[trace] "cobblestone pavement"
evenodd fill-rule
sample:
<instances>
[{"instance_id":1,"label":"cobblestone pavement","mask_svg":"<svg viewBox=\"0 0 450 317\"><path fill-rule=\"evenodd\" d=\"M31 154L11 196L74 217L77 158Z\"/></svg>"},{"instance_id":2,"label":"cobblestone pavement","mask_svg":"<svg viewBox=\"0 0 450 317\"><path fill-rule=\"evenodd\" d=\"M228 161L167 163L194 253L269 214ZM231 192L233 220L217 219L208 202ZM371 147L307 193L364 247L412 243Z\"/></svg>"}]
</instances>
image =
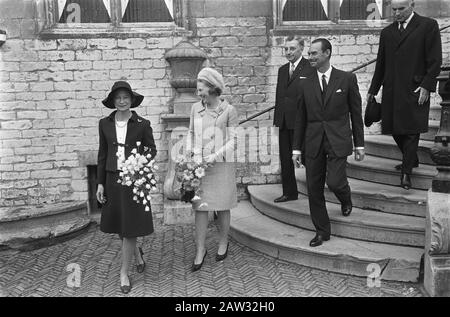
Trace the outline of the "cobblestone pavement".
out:
<instances>
[{"instance_id":1,"label":"cobblestone pavement","mask_svg":"<svg viewBox=\"0 0 450 317\"><path fill-rule=\"evenodd\" d=\"M367 279L326 272L297 265L275 259L252 250L234 241L230 241L228 257L222 262L215 262L215 254L217 250L215 225L211 222L208 229L207 247L209 251L201 270L194 273L189 271L194 254L193 225L166 226L157 224L155 233L142 239L147 266L144 274L137 273L134 264L130 277L134 288L128 295L123 295L119 289L120 251L120 239L116 236L102 233L95 225L87 232L71 240L36 250L23 252L15 251L1 251L0 256L0 296L105 296L210 297L239 296L248 297L335 296L360 296L364 297L385 296L418 297L422 295L419 284L385 282L381 280L381 287L368 288ZM76 268L80 268L81 276L78 288L77 280L73 278Z\"/></svg>"}]
</instances>

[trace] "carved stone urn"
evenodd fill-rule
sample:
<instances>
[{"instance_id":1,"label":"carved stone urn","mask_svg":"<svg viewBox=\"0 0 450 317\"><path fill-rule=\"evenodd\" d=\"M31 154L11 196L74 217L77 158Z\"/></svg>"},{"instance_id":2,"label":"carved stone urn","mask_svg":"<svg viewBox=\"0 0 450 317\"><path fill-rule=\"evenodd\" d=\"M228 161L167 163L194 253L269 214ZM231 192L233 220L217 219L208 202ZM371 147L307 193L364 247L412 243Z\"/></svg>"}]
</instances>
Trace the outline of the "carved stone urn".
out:
<instances>
[{"instance_id":1,"label":"carved stone urn","mask_svg":"<svg viewBox=\"0 0 450 317\"><path fill-rule=\"evenodd\" d=\"M170 64L172 76L170 82L172 86L176 91L175 96L171 101L171 106L173 113L163 115L162 119L167 125L166 131L169 135L168 140L168 165L167 172L164 184L164 193L165 203L164 220L166 224L182 223L191 222L192 218L192 212L190 204L184 204L179 201L178 183L175 172L175 160L178 154L182 153L182 148L185 143L185 137L188 129L191 106L199 100L196 95L196 78L204 63L207 58L207 54L187 41L182 41L172 49L166 53L165 58Z\"/></svg>"},{"instance_id":2,"label":"carved stone urn","mask_svg":"<svg viewBox=\"0 0 450 317\"><path fill-rule=\"evenodd\" d=\"M438 76L439 86L439 93L442 98L441 107L442 105L440 127L435 138L435 143L430 152L432 160L436 163L438 173L432 182L432 188L428 191L426 229L425 262L425 270L424 287L431 296L450 296L450 143L450 64L442 66L441 74Z\"/></svg>"}]
</instances>

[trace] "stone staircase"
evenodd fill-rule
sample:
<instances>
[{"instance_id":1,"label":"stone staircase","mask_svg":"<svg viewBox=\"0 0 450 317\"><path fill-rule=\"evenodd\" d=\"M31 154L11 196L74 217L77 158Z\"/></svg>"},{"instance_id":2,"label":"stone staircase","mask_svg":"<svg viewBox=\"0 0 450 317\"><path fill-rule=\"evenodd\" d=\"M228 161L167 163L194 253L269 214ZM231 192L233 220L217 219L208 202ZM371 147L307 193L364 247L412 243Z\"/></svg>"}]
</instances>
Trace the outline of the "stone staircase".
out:
<instances>
[{"instance_id":1,"label":"stone staircase","mask_svg":"<svg viewBox=\"0 0 450 317\"><path fill-rule=\"evenodd\" d=\"M430 128L428 133L422 134L419 149L419 167L414 169L412 177L413 189L405 190L399 187L401 173L393 167L401 161L401 154L391 136L375 135L367 135L365 139L366 159L362 162L357 162L349 156L347 169L354 207L351 217L343 217L336 197L326 187L325 194L332 231L331 240L316 248L309 247L309 241L315 236L314 228L310 218L305 173L305 169L295 169L299 193L299 200L276 204L272 201L282 193L281 185L277 184L248 186L250 201L241 201L236 209L232 211L231 232L233 238L251 248L271 256L291 262L328 271L364 277L373 272L370 264L379 264L381 280L417 282L421 271L421 259L424 252L425 232L426 194L431 185L431 181L437 172L429 155L429 150L433 145L434 138L439 127L440 106L433 106L430 112Z\"/></svg>"}]
</instances>

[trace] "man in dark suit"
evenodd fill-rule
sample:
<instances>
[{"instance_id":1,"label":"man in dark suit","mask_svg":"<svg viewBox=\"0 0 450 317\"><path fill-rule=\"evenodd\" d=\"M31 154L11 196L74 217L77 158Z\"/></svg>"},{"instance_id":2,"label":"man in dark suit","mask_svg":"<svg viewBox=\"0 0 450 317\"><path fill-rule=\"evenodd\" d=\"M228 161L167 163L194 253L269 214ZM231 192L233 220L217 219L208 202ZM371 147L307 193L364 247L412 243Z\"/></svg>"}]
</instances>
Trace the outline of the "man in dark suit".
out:
<instances>
[{"instance_id":1,"label":"man in dark suit","mask_svg":"<svg viewBox=\"0 0 450 317\"><path fill-rule=\"evenodd\" d=\"M313 70L308 60L302 57L302 53L304 48L304 40L299 37L291 37L286 38L284 50L286 57L289 62L279 68L276 91L276 96L274 116L274 125L279 128L279 146L283 191L282 196L275 199L274 202L283 202L297 199L298 195L297 187L294 170L294 166L291 159L292 155L292 146L294 131L297 106L296 102L298 97L299 87L303 79L307 77Z\"/></svg>"},{"instance_id":2,"label":"man in dark suit","mask_svg":"<svg viewBox=\"0 0 450 317\"><path fill-rule=\"evenodd\" d=\"M403 188L408 189L412 186L410 176L413 168L419 165L417 154L420 134L428 131L429 110L430 106L429 97L430 91L436 91L436 78L439 73L442 60L441 38L438 25L435 20L421 16L413 11L413 0L392 0L393 17L395 21L381 31L380 40L375 71L367 98L368 102L374 98L383 84L383 89L381 113L382 121L382 133L392 135L403 155L401 164L394 167L401 172L401 179L400 183Z\"/></svg>"},{"instance_id":3,"label":"man in dark suit","mask_svg":"<svg viewBox=\"0 0 450 317\"><path fill-rule=\"evenodd\" d=\"M353 153L353 144L355 148L355 159L359 161L364 160L364 136L360 93L355 75L331 67L330 60L332 49L331 43L325 39L317 39L312 42L309 52L309 59L312 66L317 70L304 81L298 100L298 112L296 117L294 143L292 159L294 164L299 167L300 151L304 151L308 194L311 217L316 230L316 235L309 244L313 247L321 245L323 241L330 240L331 228L325 202L324 191L325 179L329 188L336 196L341 204L341 211L344 216L349 216L352 210L351 193L346 174L346 167L347 157Z\"/></svg>"}]
</instances>

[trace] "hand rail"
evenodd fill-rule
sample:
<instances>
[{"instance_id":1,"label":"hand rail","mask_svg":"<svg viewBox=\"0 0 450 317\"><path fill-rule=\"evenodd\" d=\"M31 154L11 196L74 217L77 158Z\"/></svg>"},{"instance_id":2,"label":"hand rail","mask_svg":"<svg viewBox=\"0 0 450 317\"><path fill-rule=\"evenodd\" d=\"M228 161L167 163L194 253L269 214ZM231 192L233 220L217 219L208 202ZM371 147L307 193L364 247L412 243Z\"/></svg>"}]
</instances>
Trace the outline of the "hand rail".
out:
<instances>
[{"instance_id":1,"label":"hand rail","mask_svg":"<svg viewBox=\"0 0 450 317\"><path fill-rule=\"evenodd\" d=\"M275 107L276 106L272 106L270 107L265 109L253 115L246 119L240 121L239 124L240 125L249 121L265 113L274 109ZM374 59L369 61L349 71L353 73L369 65L374 63L377 59L376 58ZM446 26L441 28L440 29L439 31L441 32L446 29L450 27L450 24Z\"/></svg>"}]
</instances>

